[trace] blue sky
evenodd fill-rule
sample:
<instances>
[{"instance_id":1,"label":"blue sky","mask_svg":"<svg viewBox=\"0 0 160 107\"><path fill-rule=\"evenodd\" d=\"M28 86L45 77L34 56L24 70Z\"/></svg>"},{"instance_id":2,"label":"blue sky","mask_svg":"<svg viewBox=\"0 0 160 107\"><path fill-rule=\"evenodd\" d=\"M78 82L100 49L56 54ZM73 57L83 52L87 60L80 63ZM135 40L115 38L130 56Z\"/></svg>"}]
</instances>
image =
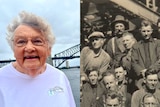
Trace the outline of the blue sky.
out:
<instances>
[{"instance_id":1,"label":"blue sky","mask_svg":"<svg viewBox=\"0 0 160 107\"><path fill-rule=\"evenodd\" d=\"M6 28L9 23L13 20L13 18L17 16L19 12L24 11L22 10L28 11L43 17L44 18L50 23L53 29L53 31L56 37L56 42L52 50L52 57L55 54L67 49L75 45L79 44L80 40L80 0L0 0L0 11L1 15L0 20L0 37L1 35L0 44L0 60L12 59L14 58L13 53L8 44L6 40Z\"/></svg>"}]
</instances>

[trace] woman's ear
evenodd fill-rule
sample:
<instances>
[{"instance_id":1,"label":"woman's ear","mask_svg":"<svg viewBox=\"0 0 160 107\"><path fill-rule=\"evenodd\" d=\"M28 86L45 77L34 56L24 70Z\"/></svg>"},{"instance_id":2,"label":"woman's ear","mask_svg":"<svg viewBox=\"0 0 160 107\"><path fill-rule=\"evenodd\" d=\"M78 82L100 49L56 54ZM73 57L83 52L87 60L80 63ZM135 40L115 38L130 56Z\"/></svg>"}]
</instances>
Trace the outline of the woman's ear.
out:
<instances>
[{"instance_id":1,"label":"woman's ear","mask_svg":"<svg viewBox=\"0 0 160 107\"><path fill-rule=\"evenodd\" d=\"M51 55L51 49L52 51L51 47L48 47L47 53L48 57Z\"/></svg>"}]
</instances>

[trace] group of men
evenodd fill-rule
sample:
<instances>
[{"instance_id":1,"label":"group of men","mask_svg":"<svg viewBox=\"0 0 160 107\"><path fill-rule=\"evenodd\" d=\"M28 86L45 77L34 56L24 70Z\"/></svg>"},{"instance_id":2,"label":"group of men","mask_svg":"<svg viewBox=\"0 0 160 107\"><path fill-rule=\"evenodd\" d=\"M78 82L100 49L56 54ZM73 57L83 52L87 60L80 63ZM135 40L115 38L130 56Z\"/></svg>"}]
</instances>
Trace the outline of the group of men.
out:
<instances>
[{"instance_id":1,"label":"group of men","mask_svg":"<svg viewBox=\"0 0 160 107\"><path fill-rule=\"evenodd\" d=\"M148 20L142 20L139 30L140 35L135 35L128 31L129 27L129 24L122 15L117 15L113 21L110 26L112 29L112 38L107 41L103 32L97 31L92 32L88 37L89 42L88 45L81 50L80 64L81 64L80 70L81 76L81 107L159 107L160 97L159 73L160 69L160 41L158 35L160 38L160 33L154 33L153 24ZM157 21L157 27L160 26L160 20Z\"/></svg>"}]
</instances>

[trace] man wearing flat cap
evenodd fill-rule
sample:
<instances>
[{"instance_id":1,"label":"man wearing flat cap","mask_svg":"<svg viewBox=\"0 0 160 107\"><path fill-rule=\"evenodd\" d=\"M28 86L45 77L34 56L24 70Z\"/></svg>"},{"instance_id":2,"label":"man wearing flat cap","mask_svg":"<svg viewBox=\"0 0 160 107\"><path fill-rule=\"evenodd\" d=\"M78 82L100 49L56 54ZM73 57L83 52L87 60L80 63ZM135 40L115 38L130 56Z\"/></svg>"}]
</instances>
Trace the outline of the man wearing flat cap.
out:
<instances>
[{"instance_id":1,"label":"man wearing flat cap","mask_svg":"<svg viewBox=\"0 0 160 107\"><path fill-rule=\"evenodd\" d=\"M118 15L114 18L116 19L111 23L110 27L111 25L112 31L112 35L113 37L106 43L108 44L104 44L103 48L111 57L112 58L111 65L115 65L114 64L115 61L119 61L121 58L120 59L121 54L125 51L125 48L123 44L122 37L123 33L124 33L129 29L129 25L127 21L125 20L124 16L120 15Z\"/></svg>"},{"instance_id":2,"label":"man wearing flat cap","mask_svg":"<svg viewBox=\"0 0 160 107\"><path fill-rule=\"evenodd\" d=\"M101 80L102 78L102 73L106 72L108 68L110 61L111 58L110 58L109 54L105 52L102 48L102 47L104 43L104 35L103 33L98 31L95 31L88 36L88 37L90 45L83 48L81 52L80 63L81 67L80 65L80 70L81 76L85 76L85 77L87 81L86 70L95 69L97 69L99 74L99 75L98 79Z\"/></svg>"},{"instance_id":3,"label":"man wearing flat cap","mask_svg":"<svg viewBox=\"0 0 160 107\"><path fill-rule=\"evenodd\" d=\"M102 32L96 31L94 32L88 36L88 39L90 39L94 37L97 38L104 38L104 34Z\"/></svg>"}]
</instances>

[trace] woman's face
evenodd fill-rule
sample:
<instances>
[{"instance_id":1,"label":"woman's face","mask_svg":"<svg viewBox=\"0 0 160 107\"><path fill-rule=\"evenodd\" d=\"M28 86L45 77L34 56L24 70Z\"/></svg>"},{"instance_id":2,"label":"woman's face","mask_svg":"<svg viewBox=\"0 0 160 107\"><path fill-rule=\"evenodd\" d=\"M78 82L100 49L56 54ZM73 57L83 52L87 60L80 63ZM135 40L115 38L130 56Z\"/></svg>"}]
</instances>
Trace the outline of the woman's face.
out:
<instances>
[{"instance_id":1,"label":"woman's face","mask_svg":"<svg viewBox=\"0 0 160 107\"><path fill-rule=\"evenodd\" d=\"M45 38L40 31L33 28L29 26L25 25L19 25L16 29L14 33L13 47L14 55L16 59L17 62L21 68L26 69L38 69L45 65L46 60L48 56L49 56L51 52L51 48L48 45L48 43Z\"/></svg>"}]
</instances>

